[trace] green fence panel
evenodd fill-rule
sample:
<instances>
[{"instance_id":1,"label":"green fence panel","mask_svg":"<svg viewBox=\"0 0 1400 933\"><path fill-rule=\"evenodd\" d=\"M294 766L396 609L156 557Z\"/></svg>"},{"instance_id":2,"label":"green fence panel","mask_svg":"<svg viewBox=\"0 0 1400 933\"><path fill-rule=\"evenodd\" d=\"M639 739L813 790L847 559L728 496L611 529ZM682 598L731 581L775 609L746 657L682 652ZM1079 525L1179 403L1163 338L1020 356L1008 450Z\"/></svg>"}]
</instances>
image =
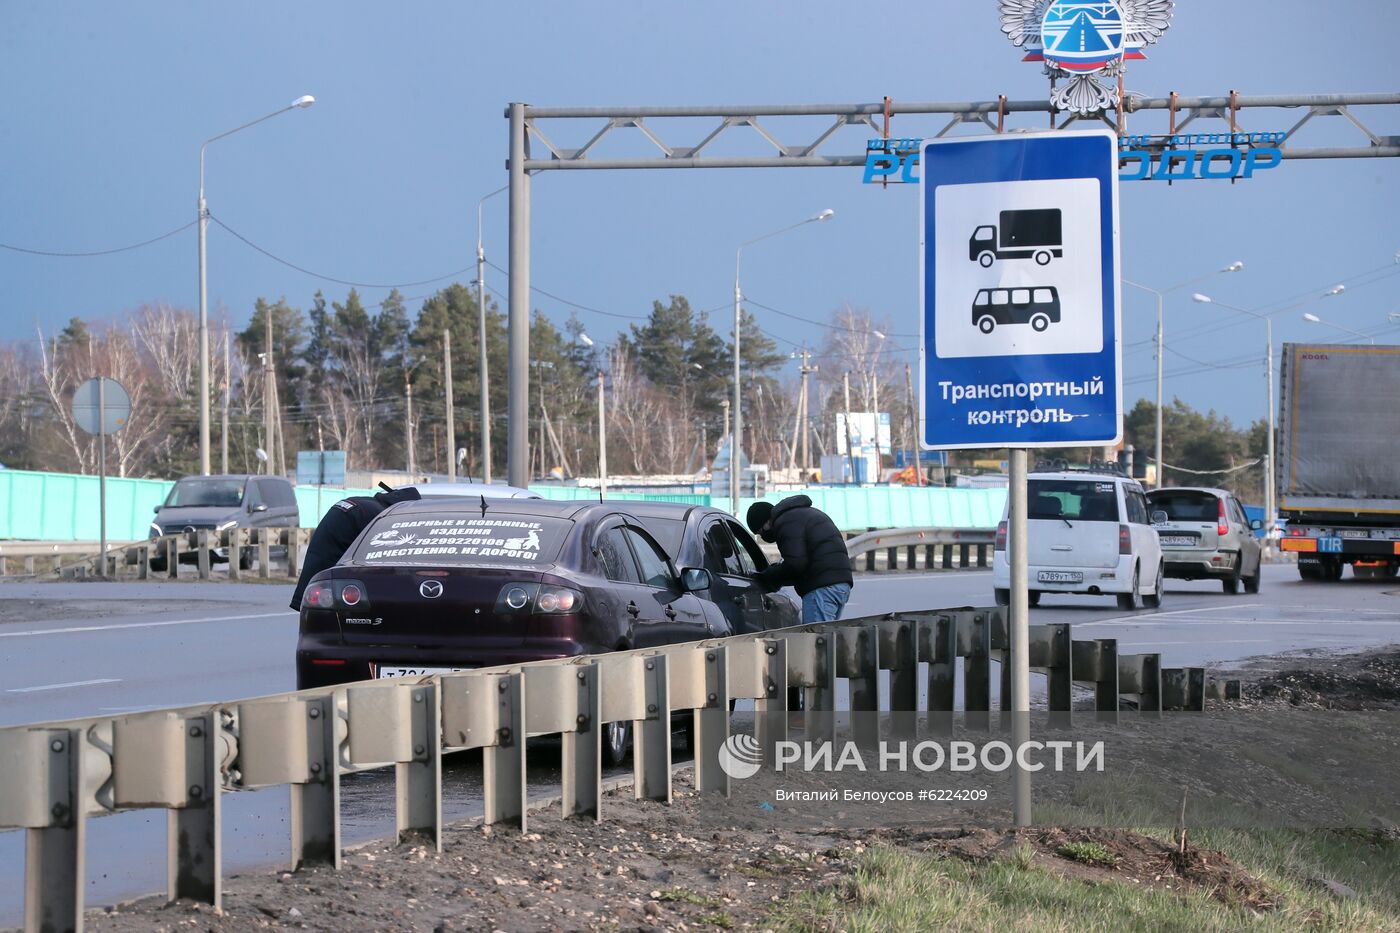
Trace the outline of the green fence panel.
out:
<instances>
[{"instance_id":1,"label":"green fence panel","mask_svg":"<svg viewBox=\"0 0 1400 933\"><path fill-rule=\"evenodd\" d=\"M839 529L849 532L862 532L872 528L915 527L947 527L992 528L1001 520L1007 498L1006 489L965 489L934 487L841 487L831 486L774 492L763 497L765 501L777 503L790 496L807 495L812 499L813 505L830 515ZM729 511L728 497L713 497L712 506ZM742 517L754 500L744 498L738 514Z\"/></svg>"}]
</instances>

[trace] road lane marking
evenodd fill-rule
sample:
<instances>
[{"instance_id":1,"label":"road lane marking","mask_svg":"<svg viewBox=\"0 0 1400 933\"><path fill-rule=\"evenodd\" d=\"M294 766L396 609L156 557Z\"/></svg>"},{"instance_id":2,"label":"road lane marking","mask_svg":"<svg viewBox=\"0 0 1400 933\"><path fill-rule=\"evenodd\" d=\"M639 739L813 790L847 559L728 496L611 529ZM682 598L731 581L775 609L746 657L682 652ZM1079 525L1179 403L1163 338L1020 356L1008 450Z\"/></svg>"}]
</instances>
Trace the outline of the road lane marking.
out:
<instances>
[{"instance_id":1,"label":"road lane marking","mask_svg":"<svg viewBox=\"0 0 1400 933\"><path fill-rule=\"evenodd\" d=\"M158 627L245 620L256 620L282 617L288 615L296 615L290 609L277 612L267 613L146 622L72 627L51 629L28 630L15 632L0 631L0 638L40 636L46 635Z\"/></svg>"},{"instance_id":2,"label":"road lane marking","mask_svg":"<svg viewBox=\"0 0 1400 933\"><path fill-rule=\"evenodd\" d=\"M20 688L10 688L5 691L8 693L27 693L44 691L121 682L119 678L102 678L82 681L43 685Z\"/></svg>"}]
</instances>

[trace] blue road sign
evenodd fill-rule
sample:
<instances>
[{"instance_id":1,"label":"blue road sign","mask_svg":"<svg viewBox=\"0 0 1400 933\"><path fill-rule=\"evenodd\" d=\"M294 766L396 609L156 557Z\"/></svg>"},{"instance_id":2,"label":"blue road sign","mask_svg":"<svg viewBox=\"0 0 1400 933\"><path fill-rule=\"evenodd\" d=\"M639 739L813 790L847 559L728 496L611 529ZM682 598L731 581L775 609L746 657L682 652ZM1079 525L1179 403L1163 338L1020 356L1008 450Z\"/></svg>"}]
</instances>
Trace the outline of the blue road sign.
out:
<instances>
[{"instance_id":1,"label":"blue road sign","mask_svg":"<svg viewBox=\"0 0 1400 933\"><path fill-rule=\"evenodd\" d=\"M1120 318L1118 235L1118 140L1111 131L1099 131L926 140L922 156L922 441L926 448L1054 447L1116 444L1121 437Z\"/></svg>"}]
</instances>

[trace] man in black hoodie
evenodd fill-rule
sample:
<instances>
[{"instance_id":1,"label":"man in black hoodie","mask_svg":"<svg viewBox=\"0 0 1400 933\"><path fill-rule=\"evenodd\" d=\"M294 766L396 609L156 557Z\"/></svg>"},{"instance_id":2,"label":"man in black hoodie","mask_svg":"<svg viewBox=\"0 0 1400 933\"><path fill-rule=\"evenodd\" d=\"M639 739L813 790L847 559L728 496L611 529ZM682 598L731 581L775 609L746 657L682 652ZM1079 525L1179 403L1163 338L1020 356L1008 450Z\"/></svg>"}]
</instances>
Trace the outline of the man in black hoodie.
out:
<instances>
[{"instance_id":1,"label":"man in black hoodie","mask_svg":"<svg viewBox=\"0 0 1400 933\"><path fill-rule=\"evenodd\" d=\"M338 501L328 510L311 537L301 572L290 603L292 609L299 611L303 594L310 580L315 574L336 564L365 527L386 508L398 502L422 498L416 488L391 489L381 484L383 491L372 496L353 496Z\"/></svg>"},{"instance_id":2,"label":"man in black hoodie","mask_svg":"<svg viewBox=\"0 0 1400 933\"><path fill-rule=\"evenodd\" d=\"M777 506L765 501L756 502L748 510L746 519L749 529L765 541L777 544L782 559L758 574L759 581L773 589L792 584L803 601L802 622L807 623L838 619L849 597L853 581L850 562L843 537L829 516L812 506L812 500L806 494L785 498Z\"/></svg>"}]
</instances>

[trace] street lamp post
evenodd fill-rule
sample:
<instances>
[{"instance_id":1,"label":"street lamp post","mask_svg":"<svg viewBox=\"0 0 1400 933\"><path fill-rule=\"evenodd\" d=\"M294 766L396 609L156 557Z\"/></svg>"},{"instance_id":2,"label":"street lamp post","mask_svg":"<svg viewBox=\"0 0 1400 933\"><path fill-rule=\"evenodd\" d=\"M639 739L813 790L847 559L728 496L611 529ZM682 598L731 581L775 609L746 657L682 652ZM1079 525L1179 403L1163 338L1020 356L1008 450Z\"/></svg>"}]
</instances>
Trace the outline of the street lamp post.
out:
<instances>
[{"instance_id":1,"label":"street lamp post","mask_svg":"<svg viewBox=\"0 0 1400 933\"><path fill-rule=\"evenodd\" d=\"M730 476L731 510L737 517L739 512L740 478L740 440L742 433L741 383L741 306L742 294L740 282L740 264L743 249L749 245L771 238L813 222L825 222L835 215L833 209L825 209L817 214L802 221L743 242L736 250L736 257L734 293L734 360L732 409L733 413L732 429L730 444Z\"/></svg>"},{"instance_id":2,"label":"street lamp post","mask_svg":"<svg viewBox=\"0 0 1400 933\"><path fill-rule=\"evenodd\" d=\"M1238 272L1244 268L1244 262L1236 261L1223 268L1164 290L1157 290L1125 279L1121 280L1123 284L1153 294L1157 302L1156 329L1156 403L1155 448L1154 462L1156 466L1154 488L1161 488L1164 469L1162 465L1163 451L1163 391L1164 321L1163 308L1165 295L1217 274Z\"/></svg>"},{"instance_id":3,"label":"street lamp post","mask_svg":"<svg viewBox=\"0 0 1400 933\"><path fill-rule=\"evenodd\" d=\"M198 341L198 379L200 439L199 443L200 471L202 475L210 474L210 450L209 361L206 271L206 247L208 215L204 181L205 150L213 142L294 109L305 109L315 103L315 97L304 94L285 107L208 139L201 145L199 159L199 193L197 205L198 237L199 322ZM265 350L271 352L270 344Z\"/></svg>"},{"instance_id":4,"label":"street lamp post","mask_svg":"<svg viewBox=\"0 0 1400 933\"><path fill-rule=\"evenodd\" d=\"M1196 292L1191 298L1198 303L1211 304L1264 321L1266 325L1266 349L1267 421L1265 505L1265 541L1268 546L1272 547L1275 523L1276 481L1274 469L1275 445L1275 417L1272 336L1272 319L1267 315L1236 306L1216 301L1210 297Z\"/></svg>"},{"instance_id":5,"label":"street lamp post","mask_svg":"<svg viewBox=\"0 0 1400 933\"><path fill-rule=\"evenodd\" d=\"M1312 323L1321 324L1334 329L1363 339L1374 345L1375 339L1367 335L1320 318L1312 313L1304 313L1302 317L1306 321Z\"/></svg>"},{"instance_id":6,"label":"street lamp post","mask_svg":"<svg viewBox=\"0 0 1400 933\"><path fill-rule=\"evenodd\" d=\"M492 483L491 431L488 371L488 363L484 275L485 261L483 244L482 221L483 207L486 200L507 190L510 185L505 185L478 199L478 222L476 256L477 262L477 274L476 281L479 324L479 385L481 432L481 445L483 469L483 483Z\"/></svg>"}]
</instances>

